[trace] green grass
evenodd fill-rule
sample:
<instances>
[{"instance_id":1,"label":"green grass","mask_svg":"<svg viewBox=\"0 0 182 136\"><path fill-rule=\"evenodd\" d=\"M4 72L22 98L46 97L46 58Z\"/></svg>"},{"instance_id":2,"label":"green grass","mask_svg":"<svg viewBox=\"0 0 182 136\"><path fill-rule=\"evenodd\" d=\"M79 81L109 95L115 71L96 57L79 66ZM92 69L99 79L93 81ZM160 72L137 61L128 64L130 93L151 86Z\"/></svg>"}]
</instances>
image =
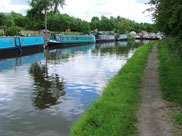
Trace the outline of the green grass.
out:
<instances>
[{"instance_id":1,"label":"green grass","mask_svg":"<svg viewBox=\"0 0 182 136\"><path fill-rule=\"evenodd\" d=\"M160 87L163 93L163 98L169 101L176 102L174 103L182 104L182 64L176 61L176 59L170 54L166 45L165 41L161 41L158 47L158 52L159 56L158 57L160 61L159 72L159 81Z\"/></svg>"},{"instance_id":2,"label":"green grass","mask_svg":"<svg viewBox=\"0 0 182 136\"><path fill-rule=\"evenodd\" d=\"M177 124L181 124L182 126L182 113L178 112L175 117L175 121Z\"/></svg>"},{"instance_id":3,"label":"green grass","mask_svg":"<svg viewBox=\"0 0 182 136\"><path fill-rule=\"evenodd\" d=\"M151 52L154 41L148 44L139 48L134 54L128 61L126 65L121 69L115 77L111 79L106 87L103 91L103 93L97 101L93 103L76 123L72 126L70 135L73 136L131 136L136 135L137 129L134 125L136 121L136 110L138 109L140 102L140 97L138 91L140 87L141 78L143 74L144 69L146 65L148 54Z\"/></svg>"}]
</instances>

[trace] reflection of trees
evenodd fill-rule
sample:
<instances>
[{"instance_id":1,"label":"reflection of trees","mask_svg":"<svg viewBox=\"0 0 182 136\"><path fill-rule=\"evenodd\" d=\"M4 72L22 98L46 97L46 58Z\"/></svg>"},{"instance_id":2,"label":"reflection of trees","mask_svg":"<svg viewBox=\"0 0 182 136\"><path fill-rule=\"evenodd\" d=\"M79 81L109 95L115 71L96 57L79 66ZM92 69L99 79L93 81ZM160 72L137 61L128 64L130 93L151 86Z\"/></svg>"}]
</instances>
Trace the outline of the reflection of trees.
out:
<instances>
[{"instance_id":1,"label":"reflection of trees","mask_svg":"<svg viewBox=\"0 0 182 136\"><path fill-rule=\"evenodd\" d=\"M30 75L34 78L34 90L32 99L33 103L34 106L39 109L43 109L48 108L52 105L56 105L58 103L57 100L58 100L60 96L64 96L65 95L64 88L64 82L59 80L59 76L56 74L53 76L49 76L47 72L47 69L45 65L40 66L39 64L35 63L34 65L33 63L29 71Z\"/></svg>"},{"instance_id":2,"label":"reflection of trees","mask_svg":"<svg viewBox=\"0 0 182 136\"><path fill-rule=\"evenodd\" d=\"M92 53L97 54L100 52L101 56L105 56L104 55L109 53L109 55L118 54L116 55L121 56L125 54L128 54L130 51L131 50L135 49L144 44L141 42L126 42L128 43L124 42L115 42L114 45L112 44L107 43L97 44L96 48L94 49L96 50L92 50Z\"/></svg>"}]
</instances>

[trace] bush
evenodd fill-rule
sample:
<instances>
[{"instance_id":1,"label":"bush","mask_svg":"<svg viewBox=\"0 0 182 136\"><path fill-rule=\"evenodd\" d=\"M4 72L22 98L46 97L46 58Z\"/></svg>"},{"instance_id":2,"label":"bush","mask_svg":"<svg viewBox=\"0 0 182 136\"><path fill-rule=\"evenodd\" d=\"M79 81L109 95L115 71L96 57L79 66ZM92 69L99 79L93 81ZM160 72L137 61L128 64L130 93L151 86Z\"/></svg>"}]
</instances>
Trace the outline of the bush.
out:
<instances>
[{"instance_id":1,"label":"bush","mask_svg":"<svg viewBox=\"0 0 182 136\"><path fill-rule=\"evenodd\" d=\"M173 58L174 56L174 60L176 60L178 62L182 63L182 42L181 38L175 37L169 37L165 39L165 44L163 45L167 46L168 50L172 56Z\"/></svg>"},{"instance_id":2,"label":"bush","mask_svg":"<svg viewBox=\"0 0 182 136\"><path fill-rule=\"evenodd\" d=\"M179 124L182 124L182 112L181 114L180 112L176 114L175 118L175 122Z\"/></svg>"},{"instance_id":3,"label":"bush","mask_svg":"<svg viewBox=\"0 0 182 136\"><path fill-rule=\"evenodd\" d=\"M11 36L20 35L20 29L21 31L20 27L14 26L10 26L12 27L4 27L4 31L6 36Z\"/></svg>"},{"instance_id":4,"label":"bush","mask_svg":"<svg viewBox=\"0 0 182 136\"><path fill-rule=\"evenodd\" d=\"M176 49L174 47L170 47L168 46L172 44L171 43L167 43L165 40L164 42L160 42L158 49L160 63L159 70L159 79L160 87L163 92L163 98L165 98L167 100L172 101L177 103L182 104L182 63L179 63L176 58L177 56L178 58L180 57L176 54L175 53ZM171 56L171 51L173 54L173 56ZM174 46L176 46L175 44ZM177 48L179 48L178 46Z\"/></svg>"}]
</instances>

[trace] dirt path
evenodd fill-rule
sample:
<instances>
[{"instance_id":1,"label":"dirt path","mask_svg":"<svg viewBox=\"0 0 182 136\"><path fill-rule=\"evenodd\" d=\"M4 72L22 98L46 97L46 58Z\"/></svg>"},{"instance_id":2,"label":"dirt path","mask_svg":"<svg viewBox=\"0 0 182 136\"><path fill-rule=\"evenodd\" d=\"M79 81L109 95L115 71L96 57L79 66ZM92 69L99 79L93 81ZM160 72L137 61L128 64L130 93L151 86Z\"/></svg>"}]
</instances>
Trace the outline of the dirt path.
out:
<instances>
[{"instance_id":1,"label":"dirt path","mask_svg":"<svg viewBox=\"0 0 182 136\"><path fill-rule=\"evenodd\" d=\"M157 44L153 45L153 50L151 54L149 55L147 65L144 72L144 75L142 79L142 88L140 89L140 93L142 100L141 106L137 114L138 120L137 126L139 130L139 136L172 136L171 132L175 130L174 129L173 126L171 122L171 118L168 112L168 105L162 98L161 92L159 89L158 78L158 74L157 70L159 63L157 57Z\"/></svg>"}]
</instances>

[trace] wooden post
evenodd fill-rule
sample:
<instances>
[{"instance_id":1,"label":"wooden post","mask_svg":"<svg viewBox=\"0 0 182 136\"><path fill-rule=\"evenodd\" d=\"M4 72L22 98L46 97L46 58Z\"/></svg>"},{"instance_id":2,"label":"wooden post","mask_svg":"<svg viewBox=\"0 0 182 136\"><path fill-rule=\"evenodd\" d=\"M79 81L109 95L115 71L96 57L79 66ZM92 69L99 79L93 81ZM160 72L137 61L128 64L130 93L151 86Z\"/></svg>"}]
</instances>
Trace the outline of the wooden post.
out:
<instances>
[{"instance_id":1,"label":"wooden post","mask_svg":"<svg viewBox=\"0 0 182 136\"><path fill-rule=\"evenodd\" d=\"M46 12L47 14L46 10L45 8L45 43L47 47L47 15Z\"/></svg>"}]
</instances>

